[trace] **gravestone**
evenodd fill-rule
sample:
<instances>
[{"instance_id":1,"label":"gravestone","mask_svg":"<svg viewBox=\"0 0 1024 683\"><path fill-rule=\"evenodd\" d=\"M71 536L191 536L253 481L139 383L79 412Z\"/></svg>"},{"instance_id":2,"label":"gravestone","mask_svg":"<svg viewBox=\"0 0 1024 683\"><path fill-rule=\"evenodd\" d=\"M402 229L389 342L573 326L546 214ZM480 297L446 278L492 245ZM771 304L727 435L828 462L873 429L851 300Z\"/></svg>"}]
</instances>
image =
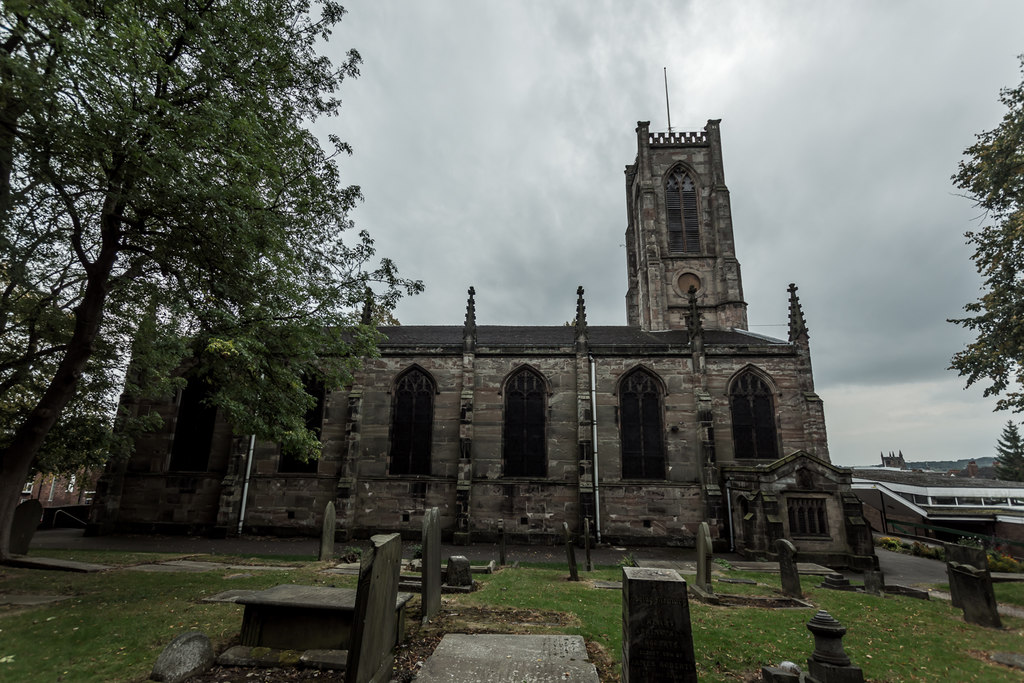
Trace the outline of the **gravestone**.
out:
<instances>
[{"instance_id":1,"label":"gravestone","mask_svg":"<svg viewBox=\"0 0 1024 683\"><path fill-rule=\"evenodd\" d=\"M350 645L345 678L346 683L384 683L391 678L395 637L396 619L394 607L397 595L401 558L401 542L398 534L372 536L371 547L364 551L362 556L354 610L353 631Z\"/></svg>"},{"instance_id":2,"label":"gravestone","mask_svg":"<svg viewBox=\"0 0 1024 683\"><path fill-rule=\"evenodd\" d=\"M499 530L499 566L505 566L506 562L506 540L505 529L503 520L498 520Z\"/></svg>"},{"instance_id":3,"label":"gravestone","mask_svg":"<svg viewBox=\"0 0 1024 683\"><path fill-rule=\"evenodd\" d=\"M1002 628L990 575L987 569L983 570L968 564L962 564L958 562L947 562L947 570L949 574L951 591L955 588L959 596L965 622L992 628Z\"/></svg>"},{"instance_id":4,"label":"gravestone","mask_svg":"<svg viewBox=\"0 0 1024 683\"><path fill-rule=\"evenodd\" d=\"M797 565L797 550L789 539L777 539L775 545L778 556L781 582L783 593L788 596L799 599L803 597Z\"/></svg>"},{"instance_id":5,"label":"gravestone","mask_svg":"<svg viewBox=\"0 0 1024 683\"><path fill-rule=\"evenodd\" d=\"M38 499L29 499L17 506L15 510L12 522L9 548L12 555L24 555L28 553L30 543L41 520L43 508Z\"/></svg>"},{"instance_id":6,"label":"gravestone","mask_svg":"<svg viewBox=\"0 0 1024 683\"><path fill-rule=\"evenodd\" d=\"M329 501L325 507L319 553L319 560L323 561L331 559L334 554L336 515L334 501Z\"/></svg>"},{"instance_id":7,"label":"gravestone","mask_svg":"<svg viewBox=\"0 0 1024 683\"><path fill-rule=\"evenodd\" d=\"M701 522L698 528L696 543L697 550L696 565L696 583L698 588L707 593L712 593L711 573L712 569L712 544L708 522Z\"/></svg>"},{"instance_id":8,"label":"gravestone","mask_svg":"<svg viewBox=\"0 0 1024 683\"><path fill-rule=\"evenodd\" d=\"M586 565L586 571L593 571L593 567L591 557L590 530L590 523L589 518L584 518L584 541Z\"/></svg>"},{"instance_id":9,"label":"gravestone","mask_svg":"<svg viewBox=\"0 0 1024 683\"><path fill-rule=\"evenodd\" d=\"M439 612L441 601L441 550L439 512L437 506L427 510L423 518L422 527L422 573L421 580L422 622L425 623Z\"/></svg>"},{"instance_id":10,"label":"gravestone","mask_svg":"<svg viewBox=\"0 0 1024 683\"><path fill-rule=\"evenodd\" d=\"M964 605L961 596L962 592L959 582L961 574L954 575L950 567L952 563L971 566L988 574L987 554L984 549L956 544L944 544L947 575L950 585L951 603L955 608L963 609Z\"/></svg>"},{"instance_id":11,"label":"gravestone","mask_svg":"<svg viewBox=\"0 0 1024 683\"><path fill-rule=\"evenodd\" d=\"M875 595L881 595L885 592L884 572L875 570L864 570L864 588L865 592Z\"/></svg>"},{"instance_id":12,"label":"gravestone","mask_svg":"<svg viewBox=\"0 0 1024 683\"><path fill-rule=\"evenodd\" d=\"M622 683L697 683L697 678L686 583L674 569L622 567L622 606L623 637L622 642Z\"/></svg>"},{"instance_id":13,"label":"gravestone","mask_svg":"<svg viewBox=\"0 0 1024 683\"><path fill-rule=\"evenodd\" d=\"M809 673L813 680L823 683L865 683L862 669L853 665L842 644L842 639L847 631L846 627L832 617L827 611L819 610L807 625L807 629L813 634L815 646L811 656L807 661Z\"/></svg>"},{"instance_id":14,"label":"gravestone","mask_svg":"<svg viewBox=\"0 0 1024 683\"><path fill-rule=\"evenodd\" d=\"M571 535L567 523L563 521L563 527L565 538L565 544L570 575L569 578L572 581L579 581L575 552Z\"/></svg>"},{"instance_id":15,"label":"gravestone","mask_svg":"<svg viewBox=\"0 0 1024 683\"><path fill-rule=\"evenodd\" d=\"M445 583L449 586L473 586L472 572L470 562L465 556L455 555L449 557L446 572Z\"/></svg>"},{"instance_id":16,"label":"gravestone","mask_svg":"<svg viewBox=\"0 0 1024 683\"><path fill-rule=\"evenodd\" d=\"M214 654L210 639L201 631L191 631L178 636L165 647L158 657L151 672L150 679L167 683L179 683L204 672L214 664Z\"/></svg>"}]
</instances>

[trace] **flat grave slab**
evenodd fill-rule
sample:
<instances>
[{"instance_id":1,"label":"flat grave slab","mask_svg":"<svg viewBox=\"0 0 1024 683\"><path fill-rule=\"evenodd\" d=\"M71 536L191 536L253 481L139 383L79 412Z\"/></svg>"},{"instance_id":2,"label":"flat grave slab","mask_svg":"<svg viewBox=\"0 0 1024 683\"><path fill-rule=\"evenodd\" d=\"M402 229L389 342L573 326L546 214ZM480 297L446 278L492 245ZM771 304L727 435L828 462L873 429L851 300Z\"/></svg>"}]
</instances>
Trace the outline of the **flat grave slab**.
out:
<instances>
[{"instance_id":1,"label":"flat grave slab","mask_svg":"<svg viewBox=\"0 0 1024 683\"><path fill-rule=\"evenodd\" d=\"M55 603L70 597L65 595L29 594L0 594L0 605L21 606L35 606Z\"/></svg>"},{"instance_id":2,"label":"flat grave slab","mask_svg":"<svg viewBox=\"0 0 1024 683\"><path fill-rule=\"evenodd\" d=\"M284 650L309 649L342 650L348 649L351 638L356 597L356 589L284 584L246 595L235 596L233 602L245 606L241 631L241 644L252 647L267 647ZM414 595L410 593L398 593L395 606L396 614L396 644L404 631L405 606Z\"/></svg>"},{"instance_id":3,"label":"flat grave slab","mask_svg":"<svg viewBox=\"0 0 1024 683\"><path fill-rule=\"evenodd\" d=\"M231 589L205 598L200 602L207 603L237 603L240 598L248 597L258 592L257 590L237 589Z\"/></svg>"},{"instance_id":4,"label":"flat grave slab","mask_svg":"<svg viewBox=\"0 0 1024 683\"><path fill-rule=\"evenodd\" d=\"M578 636L480 634L476 635L458 634L446 634L415 679L419 683L476 683L480 681L491 683L543 683L568 680L581 683L599 683L595 665L589 661L583 638Z\"/></svg>"},{"instance_id":5,"label":"flat grave slab","mask_svg":"<svg viewBox=\"0 0 1024 683\"><path fill-rule=\"evenodd\" d=\"M622 581L612 581L594 580L592 582L594 589L621 590L622 588Z\"/></svg>"},{"instance_id":6,"label":"flat grave slab","mask_svg":"<svg viewBox=\"0 0 1024 683\"><path fill-rule=\"evenodd\" d=\"M695 574L697 570L696 561L659 560L639 559L635 561L637 567L663 569L673 569L681 573Z\"/></svg>"},{"instance_id":7,"label":"flat grave slab","mask_svg":"<svg viewBox=\"0 0 1024 683\"><path fill-rule=\"evenodd\" d=\"M86 573L100 572L114 569L114 567L107 565L43 557L31 557L22 555L9 558L4 565L22 568L66 571Z\"/></svg>"},{"instance_id":8,"label":"flat grave slab","mask_svg":"<svg viewBox=\"0 0 1024 683\"><path fill-rule=\"evenodd\" d=\"M744 571L766 573L779 573L779 562L736 561L731 563L733 569L739 571ZM813 563L806 563L798 562L796 566L798 571L801 575L826 575L834 573L833 569Z\"/></svg>"},{"instance_id":9,"label":"flat grave slab","mask_svg":"<svg viewBox=\"0 0 1024 683\"><path fill-rule=\"evenodd\" d=\"M198 573L210 571L225 571L229 570L240 571L283 571L293 567L287 566L252 565L243 565L191 560L174 560L165 562L139 565L126 567L129 571L179 573Z\"/></svg>"}]
</instances>

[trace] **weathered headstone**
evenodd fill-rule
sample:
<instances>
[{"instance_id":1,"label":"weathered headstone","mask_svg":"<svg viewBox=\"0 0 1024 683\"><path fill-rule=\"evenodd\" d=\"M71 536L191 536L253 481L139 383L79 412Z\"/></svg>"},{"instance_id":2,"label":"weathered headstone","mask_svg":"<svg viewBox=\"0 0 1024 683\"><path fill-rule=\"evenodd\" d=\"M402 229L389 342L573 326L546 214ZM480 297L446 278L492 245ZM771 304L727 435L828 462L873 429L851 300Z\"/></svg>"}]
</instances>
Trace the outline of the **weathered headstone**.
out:
<instances>
[{"instance_id":1,"label":"weathered headstone","mask_svg":"<svg viewBox=\"0 0 1024 683\"><path fill-rule=\"evenodd\" d=\"M950 585L951 605L962 610L964 606L961 595L963 592L959 584L961 574L955 574L951 569L951 563L971 566L988 574L987 555L985 549L957 544L944 544L947 574Z\"/></svg>"},{"instance_id":2,"label":"weathered headstone","mask_svg":"<svg viewBox=\"0 0 1024 683\"><path fill-rule=\"evenodd\" d=\"M775 545L778 556L781 582L783 593L791 597L802 599L802 591L797 564L797 550L789 539L777 539Z\"/></svg>"},{"instance_id":3,"label":"weathered headstone","mask_svg":"<svg viewBox=\"0 0 1024 683\"><path fill-rule=\"evenodd\" d=\"M214 656L211 640L203 633L196 630L179 635L165 647L158 657L151 672L150 679L167 683L179 683L208 669L214 664Z\"/></svg>"},{"instance_id":4,"label":"weathered headstone","mask_svg":"<svg viewBox=\"0 0 1024 683\"><path fill-rule=\"evenodd\" d=\"M336 515L334 501L329 501L325 507L319 553L319 560L323 561L331 559L334 554Z\"/></svg>"},{"instance_id":5,"label":"weathered headstone","mask_svg":"<svg viewBox=\"0 0 1024 683\"><path fill-rule=\"evenodd\" d=\"M566 522L563 522L563 527L565 539L565 544L570 575L569 577L571 581L579 581L575 552L572 537Z\"/></svg>"},{"instance_id":6,"label":"weathered headstone","mask_svg":"<svg viewBox=\"0 0 1024 683\"><path fill-rule=\"evenodd\" d=\"M427 510L423 518L422 529L422 571L421 582L422 620L424 624L439 612L441 601L441 547L439 513L437 506Z\"/></svg>"},{"instance_id":7,"label":"weathered headstone","mask_svg":"<svg viewBox=\"0 0 1024 683\"><path fill-rule=\"evenodd\" d=\"M395 642L396 617L394 607L397 595L401 558L401 542L398 534L372 536L370 547L362 554L354 613L353 629L345 678L346 683L382 683L390 680L393 658L392 650Z\"/></svg>"},{"instance_id":8,"label":"weathered headstone","mask_svg":"<svg viewBox=\"0 0 1024 683\"><path fill-rule=\"evenodd\" d=\"M622 683L696 683L697 678L686 583L674 569L623 567L622 606L623 637L622 642Z\"/></svg>"},{"instance_id":9,"label":"weathered headstone","mask_svg":"<svg viewBox=\"0 0 1024 683\"><path fill-rule=\"evenodd\" d=\"M499 566L505 566L506 562L506 537L504 523L503 519L498 521L499 529Z\"/></svg>"},{"instance_id":10,"label":"weathered headstone","mask_svg":"<svg viewBox=\"0 0 1024 683\"><path fill-rule=\"evenodd\" d=\"M589 518L584 518L584 541L586 565L586 571L593 571L593 568L591 556L590 531L590 522Z\"/></svg>"},{"instance_id":11,"label":"weathered headstone","mask_svg":"<svg viewBox=\"0 0 1024 683\"><path fill-rule=\"evenodd\" d=\"M33 537L41 520L43 509L38 499L29 499L17 506L15 510L11 528L10 545L10 553L14 555L26 555Z\"/></svg>"},{"instance_id":12,"label":"weathered headstone","mask_svg":"<svg viewBox=\"0 0 1024 683\"><path fill-rule=\"evenodd\" d=\"M472 586L473 584L471 565L469 560L465 556L457 555L449 556L446 572L445 583L449 586Z\"/></svg>"},{"instance_id":13,"label":"weathered headstone","mask_svg":"<svg viewBox=\"0 0 1024 683\"><path fill-rule=\"evenodd\" d=\"M885 592L884 572L876 570L864 570L864 591L873 595L881 595Z\"/></svg>"},{"instance_id":14,"label":"weathered headstone","mask_svg":"<svg viewBox=\"0 0 1024 683\"><path fill-rule=\"evenodd\" d=\"M712 543L710 535L710 529L707 522L701 522L698 528L696 543L697 550L696 567L696 583L698 588L707 593L712 593L711 575L712 567Z\"/></svg>"},{"instance_id":15,"label":"weathered headstone","mask_svg":"<svg viewBox=\"0 0 1024 683\"><path fill-rule=\"evenodd\" d=\"M1002 628L990 575L987 569L983 570L968 564L962 564L958 562L947 562L947 570L949 574L951 590L955 587L959 596L965 622L992 628Z\"/></svg>"}]
</instances>

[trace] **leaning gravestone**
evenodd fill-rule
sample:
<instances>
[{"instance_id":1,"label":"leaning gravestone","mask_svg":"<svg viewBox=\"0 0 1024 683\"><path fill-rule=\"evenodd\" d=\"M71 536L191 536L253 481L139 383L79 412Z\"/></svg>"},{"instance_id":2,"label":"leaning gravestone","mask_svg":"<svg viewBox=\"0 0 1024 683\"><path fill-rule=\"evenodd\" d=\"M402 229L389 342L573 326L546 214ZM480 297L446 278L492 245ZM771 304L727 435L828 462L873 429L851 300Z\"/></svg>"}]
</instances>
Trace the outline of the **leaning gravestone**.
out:
<instances>
[{"instance_id":1,"label":"leaning gravestone","mask_svg":"<svg viewBox=\"0 0 1024 683\"><path fill-rule=\"evenodd\" d=\"M396 617L394 607L396 601L401 559L401 542L398 534L372 536L370 547L362 555L354 612L352 637L350 643L345 679L346 683L384 683L391 678L396 628Z\"/></svg>"},{"instance_id":2,"label":"leaning gravestone","mask_svg":"<svg viewBox=\"0 0 1024 683\"><path fill-rule=\"evenodd\" d=\"M331 559L334 553L336 514L333 501L329 501L325 507L319 555L319 560L323 561Z\"/></svg>"},{"instance_id":3,"label":"leaning gravestone","mask_svg":"<svg viewBox=\"0 0 1024 683\"><path fill-rule=\"evenodd\" d=\"M199 631L191 631L180 635L164 648L158 657L151 672L150 679L167 683L179 683L204 672L214 664L214 656L211 641L205 634Z\"/></svg>"},{"instance_id":4,"label":"leaning gravestone","mask_svg":"<svg viewBox=\"0 0 1024 683\"><path fill-rule=\"evenodd\" d=\"M441 558L439 512L437 506L427 510L423 518L422 527L422 571L421 582L422 622L425 623L439 612L441 601Z\"/></svg>"},{"instance_id":5,"label":"leaning gravestone","mask_svg":"<svg viewBox=\"0 0 1024 683\"><path fill-rule=\"evenodd\" d=\"M987 569L980 569L974 566L953 561L947 563L947 570L950 580L951 591L955 589L958 595L965 621L971 623L991 628L1002 628L990 575Z\"/></svg>"},{"instance_id":6,"label":"leaning gravestone","mask_svg":"<svg viewBox=\"0 0 1024 683\"><path fill-rule=\"evenodd\" d=\"M579 581L575 552L571 535L567 523L563 521L563 525L565 540L565 544L570 575L569 577L571 581Z\"/></svg>"},{"instance_id":7,"label":"leaning gravestone","mask_svg":"<svg viewBox=\"0 0 1024 683\"><path fill-rule=\"evenodd\" d=\"M962 573L956 575L951 569L951 564L968 565L983 571L988 576L987 555L985 549L957 544L944 544L944 551L948 577L950 585L951 603L953 607L963 609L962 591L959 583Z\"/></svg>"},{"instance_id":8,"label":"leaning gravestone","mask_svg":"<svg viewBox=\"0 0 1024 683\"><path fill-rule=\"evenodd\" d=\"M449 556L446 572L445 583L449 586L465 587L473 585L472 572L470 561L465 556L457 555Z\"/></svg>"},{"instance_id":9,"label":"leaning gravestone","mask_svg":"<svg viewBox=\"0 0 1024 683\"><path fill-rule=\"evenodd\" d=\"M622 567L622 621L623 625L622 658L622 683L697 683L697 678L686 583L674 569Z\"/></svg>"},{"instance_id":10,"label":"leaning gravestone","mask_svg":"<svg viewBox=\"0 0 1024 683\"><path fill-rule=\"evenodd\" d=\"M709 526L707 522L701 522L698 528L696 543L697 548L696 569L696 582L698 589L707 593L712 593L711 577L712 565L712 545Z\"/></svg>"},{"instance_id":11,"label":"leaning gravestone","mask_svg":"<svg viewBox=\"0 0 1024 683\"><path fill-rule=\"evenodd\" d=\"M789 539L777 539L775 545L778 556L782 589L784 594L793 598L802 599L802 591L797 564L797 550Z\"/></svg>"},{"instance_id":12,"label":"leaning gravestone","mask_svg":"<svg viewBox=\"0 0 1024 683\"><path fill-rule=\"evenodd\" d=\"M11 555L24 555L28 553L30 543L41 520L43 508L38 499L29 499L17 506L15 510L11 528L10 551Z\"/></svg>"}]
</instances>

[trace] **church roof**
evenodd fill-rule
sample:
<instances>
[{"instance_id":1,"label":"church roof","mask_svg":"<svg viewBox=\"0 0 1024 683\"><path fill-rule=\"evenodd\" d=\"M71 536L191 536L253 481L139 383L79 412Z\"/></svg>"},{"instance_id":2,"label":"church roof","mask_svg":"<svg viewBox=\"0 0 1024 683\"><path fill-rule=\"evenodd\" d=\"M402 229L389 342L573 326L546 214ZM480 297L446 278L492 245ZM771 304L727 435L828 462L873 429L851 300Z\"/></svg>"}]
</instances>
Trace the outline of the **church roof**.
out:
<instances>
[{"instance_id":1,"label":"church roof","mask_svg":"<svg viewBox=\"0 0 1024 683\"><path fill-rule=\"evenodd\" d=\"M476 328L478 346L560 347L574 345L575 331L572 326L511 326L481 325ZM661 349L688 346L689 340L687 330L674 330L651 332L628 326L587 326L587 335L591 347L607 347L622 346ZM412 325L408 326L391 326L378 328L387 338L378 345L383 349L405 346L462 346L464 327L457 325ZM763 336L742 330L719 330L709 329L704 331L704 346L755 346L776 345L787 346L788 342Z\"/></svg>"}]
</instances>

